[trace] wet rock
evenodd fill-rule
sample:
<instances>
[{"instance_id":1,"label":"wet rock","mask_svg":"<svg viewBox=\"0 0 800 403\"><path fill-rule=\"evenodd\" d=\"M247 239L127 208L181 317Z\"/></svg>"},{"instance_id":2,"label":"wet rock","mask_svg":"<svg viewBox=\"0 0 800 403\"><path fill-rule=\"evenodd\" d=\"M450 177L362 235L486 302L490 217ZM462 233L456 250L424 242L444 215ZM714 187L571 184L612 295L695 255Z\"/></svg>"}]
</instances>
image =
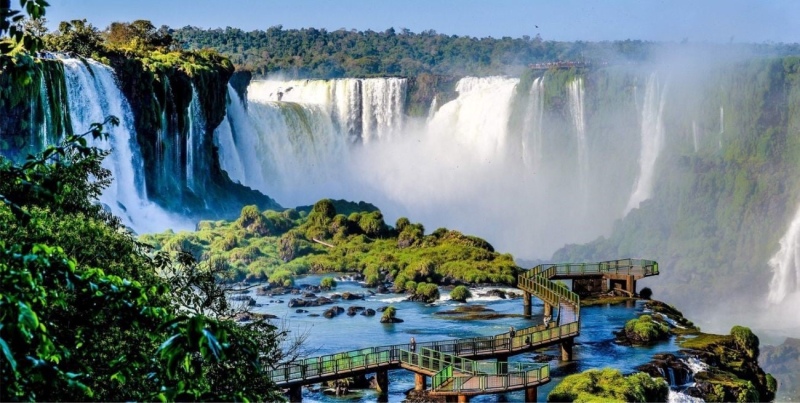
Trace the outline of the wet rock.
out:
<instances>
[{"instance_id":1,"label":"wet rock","mask_svg":"<svg viewBox=\"0 0 800 403\"><path fill-rule=\"evenodd\" d=\"M294 298L289 301L288 306L289 308L302 307L311 306L308 301L302 299Z\"/></svg>"},{"instance_id":2,"label":"wet rock","mask_svg":"<svg viewBox=\"0 0 800 403\"><path fill-rule=\"evenodd\" d=\"M327 318L332 318L344 312L343 308L338 306L334 306L324 311L322 315Z\"/></svg>"},{"instance_id":3,"label":"wet rock","mask_svg":"<svg viewBox=\"0 0 800 403\"><path fill-rule=\"evenodd\" d=\"M384 316L384 317L381 318L380 323L400 323L404 322L402 319L394 317L395 318L389 318Z\"/></svg>"},{"instance_id":4,"label":"wet rock","mask_svg":"<svg viewBox=\"0 0 800 403\"><path fill-rule=\"evenodd\" d=\"M361 315L370 317L376 315L376 311L368 308L361 312Z\"/></svg>"},{"instance_id":5,"label":"wet rock","mask_svg":"<svg viewBox=\"0 0 800 403\"><path fill-rule=\"evenodd\" d=\"M364 299L364 295L360 294L356 294L347 292L344 292L340 297L344 300L362 300Z\"/></svg>"},{"instance_id":6,"label":"wet rock","mask_svg":"<svg viewBox=\"0 0 800 403\"><path fill-rule=\"evenodd\" d=\"M306 313L309 311L302 309L298 309L294 312L299 313Z\"/></svg>"},{"instance_id":7,"label":"wet rock","mask_svg":"<svg viewBox=\"0 0 800 403\"><path fill-rule=\"evenodd\" d=\"M479 295L483 296L494 297L498 297L502 299L506 299L507 297L506 293L502 290L498 289L492 289L488 291L485 293Z\"/></svg>"},{"instance_id":8,"label":"wet rock","mask_svg":"<svg viewBox=\"0 0 800 403\"><path fill-rule=\"evenodd\" d=\"M360 311L366 310L365 309L365 307L359 306L350 306L347 311L347 315L350 316L354 316Z\"/></svg>"}]
</instances>

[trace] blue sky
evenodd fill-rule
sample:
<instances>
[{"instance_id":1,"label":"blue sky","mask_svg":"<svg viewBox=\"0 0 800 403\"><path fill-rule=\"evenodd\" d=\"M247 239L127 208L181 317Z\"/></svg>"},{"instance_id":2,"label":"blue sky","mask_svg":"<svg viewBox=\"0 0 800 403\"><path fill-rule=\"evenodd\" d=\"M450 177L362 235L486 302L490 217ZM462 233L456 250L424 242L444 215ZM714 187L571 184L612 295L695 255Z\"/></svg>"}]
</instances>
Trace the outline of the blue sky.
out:
<instances>
[{"instance_id":1,"label":"blue sky","mask_svg":"<svg viewBox=\"0 0 800 403\"><path fill-rule=\"evenodd\" d=\"M515 37L540 35L547 40L585 40L589 41L635 39L678 42L684 39L694 42L800 42L800 1L794 0L693 0L494 0L488 1L456 0L278 0L51 0L46 16L52 29L62 20L85 18L101 29L115 21L150 20L157 26L164 24L174 28L190 25L208 28L232 26L246 30L263 29L278 25L288 28L314 27L335 30L339 28L382 31L390 27L407 28L415 32L431 29L441 33L482 37Z\"/></svg>"}]
</instances>

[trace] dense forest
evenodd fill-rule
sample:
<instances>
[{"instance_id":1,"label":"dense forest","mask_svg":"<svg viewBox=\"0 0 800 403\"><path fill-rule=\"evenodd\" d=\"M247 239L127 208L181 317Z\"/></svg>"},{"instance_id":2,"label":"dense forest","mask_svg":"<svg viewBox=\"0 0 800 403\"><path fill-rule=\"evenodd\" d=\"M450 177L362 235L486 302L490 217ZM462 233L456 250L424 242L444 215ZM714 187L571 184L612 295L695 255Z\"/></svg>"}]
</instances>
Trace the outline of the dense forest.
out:
<instances>
[{"instance_id":1,"label":"dense forest","mask_svg":"<svg viewBox=\"0 0 800 403\"><path fill-rule=\"evenodd\" d=\"M516 38L482 38L441 34L431 30L415 33L408 30L390 28L382 32L339 29L335 31L314 28L288 29L278 26L248 32L235 28L204 29L189 26L178 29L162 28L187 49L213 49L230 58L237 67L262 75L279 72L290 77L315 78L394 76L414 77L423 73L442 75L491 75L519 73L523 67L533 64L568 60L600 64L616 62L625 63L641 62L652 58L659 50L675 46L684 47L689 44L665 44L634 40L599 42L563 42L546 40L539 36ZM729 45L730 50L737 53L748 52L756 54L797 54L800 48L797 44ZM714 45L698 44L700 48Z\"/></svg>"}]
</instances>

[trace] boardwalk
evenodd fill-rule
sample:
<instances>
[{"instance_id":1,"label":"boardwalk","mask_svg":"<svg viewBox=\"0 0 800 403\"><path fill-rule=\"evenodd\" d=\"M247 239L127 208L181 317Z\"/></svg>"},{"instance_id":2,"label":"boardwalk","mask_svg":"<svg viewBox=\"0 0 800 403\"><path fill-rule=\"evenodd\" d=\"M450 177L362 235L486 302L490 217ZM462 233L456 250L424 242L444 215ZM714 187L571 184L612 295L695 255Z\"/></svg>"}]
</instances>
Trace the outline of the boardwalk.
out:
<instances>
[{"instance_id":1,"label":"boardwalk","mask_svg":"<svg viewBox=\"0 0 800 403\"><path fill-rule=\"evenodd\" d=\"M403 344L373 347L310 358L296 362L280 364L268 374L279 387L288 388L290 400L297 401L301 399L300 386L369 373L377 373L379 388L385 392L388 387L387 370L404 369L416 373L416 389L421 390L426 387L426 377L432 378L429 394L457 397L459 401L467 401L469 396L526 389L526 397L536 395L536 387L550 381L550 369L548 364L507 363L508 356L560 344L563 360L571 360L574 341L580 330L580 297L564 286L550 280L557 279L599 279L617 284L621 288L623 283L627 292L635 293L635 281L641 278L658 274L657 262L637 258L595 263L542 264L518 276L518 286L524 293L523 308L526 315L530 315L531 296L539 298L545 302L545 315L552 315L552 309L558 306L558 314L548 326L540 325L517 330L513 338L508 332L492 336L418 343L414 346Z\"/></svg>"}]
</instances>

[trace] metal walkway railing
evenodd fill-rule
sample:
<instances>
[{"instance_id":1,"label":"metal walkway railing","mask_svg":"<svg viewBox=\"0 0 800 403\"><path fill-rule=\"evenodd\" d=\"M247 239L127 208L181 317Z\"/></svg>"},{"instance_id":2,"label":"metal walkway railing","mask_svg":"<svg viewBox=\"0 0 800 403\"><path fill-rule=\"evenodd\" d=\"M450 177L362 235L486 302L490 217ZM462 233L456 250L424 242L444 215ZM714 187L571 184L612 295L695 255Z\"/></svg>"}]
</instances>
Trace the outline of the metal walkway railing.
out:
<instances>
[{"instance_id":1,"label":"metal walkway railing","mask_svg":"<svg viewBox=\"0 0 800 403\"><path fill-rule=\"evenodd\" d=\"M280 364L268 372L269 377L280 387L309 384L349 376L359 373L400 368L415 370L432 375L432 392L443 394L463 394L490 393L536 385L549 381L549 364L533 364L475 361L474 357L506 356L534 349L576 337L580 330L580 297L559 283L552 282L551 278L603 274L620 274L644 277L658 274L658 264L654 261L638 259L625 259L596 263L541 264L520 275L518 281L519 288L566 312L557 324L533 326L517 330L513 338L508 332L491 336L416 343L420 353L413 351L411 344L401 344L373 347L310 358L294 362Z\"/></svg>"}]
</instances>

